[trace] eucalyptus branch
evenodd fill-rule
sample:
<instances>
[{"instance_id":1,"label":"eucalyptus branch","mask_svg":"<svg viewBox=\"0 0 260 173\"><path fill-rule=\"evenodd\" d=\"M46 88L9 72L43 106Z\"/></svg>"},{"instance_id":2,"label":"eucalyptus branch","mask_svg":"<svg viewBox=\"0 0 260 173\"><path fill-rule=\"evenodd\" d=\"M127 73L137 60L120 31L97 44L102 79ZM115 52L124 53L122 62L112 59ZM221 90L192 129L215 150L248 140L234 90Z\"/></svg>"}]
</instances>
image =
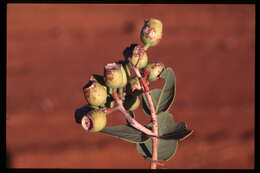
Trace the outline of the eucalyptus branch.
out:
<instances>
[{"instance_id":1,"label":"eucalyptus branch","mask_svg":"<svg viewBox=\"0 0 260 173\"><path fill-rule=\"evenodd\" d=\"M104 68L104 75L92 75L88 83L82 88L87 105L75 111L76 122L80 124L88 132L99 132L113 136L136 144L136 149L146 160L150 161L150 169L156 169L161 165L161 161L167 161L176 152L177 146L177 140L182 140L189 136L192 132L186 128L185 122L174 122L171 113L167 111L172 104L175 93L175 75L173 70L169 67L166 69L163 63L149 61L147 53L148 48L156 46L160 41L162 37L162 21L152 18L145 21L141 31L141 39L143 47L137 44L132 44L123 51L125 59L119 61L106 64ZM139 95L143 92L144 101L142 105L145 112L151 114L151 122L146 125L142 125L134 118L133 113L140 105ZM107 118L112 118L112 116L106 116L116 111L121 112L126 120L128 125L124 124L112 126L107 126ZM161 77L165 79L164 86L160 89L150 90L149 85L150 82L156 81ZM164 146L159 145L159 140L164 140ZM157 103L156 109L153 101ZM146 128L151 125L152 129ZM161 115L158 118L157 114ZM135 74L132 75L133 70ZM161 73L165 70L165 73ZM143 134L150 136L144 136ZM146 151L151 151L151 153Z\"/></svg>"}]
</instances>

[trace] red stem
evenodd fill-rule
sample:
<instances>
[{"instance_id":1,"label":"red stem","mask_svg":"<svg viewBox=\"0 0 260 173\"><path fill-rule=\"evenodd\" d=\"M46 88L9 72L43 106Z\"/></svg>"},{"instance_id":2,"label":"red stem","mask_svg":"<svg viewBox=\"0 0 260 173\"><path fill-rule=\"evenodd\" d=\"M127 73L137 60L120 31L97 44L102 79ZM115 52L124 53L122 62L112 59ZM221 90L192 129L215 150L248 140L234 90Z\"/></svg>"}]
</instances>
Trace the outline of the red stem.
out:
<instances>
[{"instance_id":1,"label":"red stem","mask_svg":"<svg viewBox=\"0 0 260 173\"><path fill-rule=\"evenodd\" d=\"M137 76L141 81L145 94L146 97L148 101L151 113L152 123L152 127L154 135L154 136L158 136L158 122L157 117L152 100L150 93L150 89L149 88L146 80L142 77L140 72L139 69L133 66L133 68ZM158 138L156 137L152 137L152 156L151 169L157 169L158 155Z\"/></svg>"}]
</instances>

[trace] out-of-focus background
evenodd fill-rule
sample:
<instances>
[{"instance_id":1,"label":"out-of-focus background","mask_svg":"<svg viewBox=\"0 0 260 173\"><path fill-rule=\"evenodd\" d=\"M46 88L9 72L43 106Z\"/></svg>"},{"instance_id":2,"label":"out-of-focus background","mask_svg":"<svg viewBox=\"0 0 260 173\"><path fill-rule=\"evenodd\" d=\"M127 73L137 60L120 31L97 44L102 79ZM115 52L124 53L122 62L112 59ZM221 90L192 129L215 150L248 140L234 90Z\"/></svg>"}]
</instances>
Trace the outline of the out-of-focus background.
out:
<instances>
[{"instance_id":1,"label":"out-of-focus background","mask_svg":"<svg viewBox=\"0 0 260 173\"><path fill-rule=\"evenodd\" d=\"M163 23L163 38L158 45L148 50L149 60L161 60L165 65L173 68L176 75L177 84L175 101L170 110L174 117L175 121L186 121L189 129L193 129L194 133L187 139L179 143L177 153L170 161L166 162L165 167L183 169L227 169L231 168L244 169L254 168L254 126L255 30L255 5L182 5L176 4L168 5L142 5L132 4L127 5L105 4L8 4L7 9L7 96L6 139L9 164L11 168L142 168L149 168L149 164L135 151L136 145L99 133L86 133L80 125L74 121L74 111L85 104L82 88L88 81L91 74L103 74L103 67L107 64L123 58L122 51L132 43L141 43L139 36L144 20L152 17L160 19ZM123 116L118 112L108 116L108 124L112 125L124 122ZM144 124L150 121L141 110L136 111L137 119Z\"/></svg>"}]
</instances>

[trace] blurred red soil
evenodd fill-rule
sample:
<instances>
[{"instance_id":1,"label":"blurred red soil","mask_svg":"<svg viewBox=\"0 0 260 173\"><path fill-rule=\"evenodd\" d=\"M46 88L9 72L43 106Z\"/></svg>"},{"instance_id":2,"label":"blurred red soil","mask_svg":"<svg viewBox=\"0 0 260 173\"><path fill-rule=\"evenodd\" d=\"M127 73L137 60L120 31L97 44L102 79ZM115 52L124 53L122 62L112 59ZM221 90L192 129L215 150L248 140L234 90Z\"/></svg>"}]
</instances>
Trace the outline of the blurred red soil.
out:
<instances>
[{"instance_id":1,"label":"blurred red soil","mask_svg":"<svg viewBox=\"0 0 260 173\"><path fill-rule=\"evenodd\" d=\"M7 13L7 97L6 134L7 150L10 156L10 167L17 168L149 168L149 164L135 151L135 145L100 133L86 133L80 125L74 121L74 110L85 104L82 89L92 73L102 74L105 64L121 59L123 50L132 43L140 43L139 35L144 19L152 17L160 19L164 26L163 38L159 44L148 51L149 60L161 60L165 65L173 68L176 75L177 85L175 101L170 111L174 117L175 121L186 121L189 128L195 131L187 140L180 142L175 156L164 166L171 169L254 169L254 113L255 45L255 6L251 5L159 5L69 4L8 4ZM124 122L123 117L118 113L109 116L109 125ZM147 123L149 119L144 116L141 109L136 112L137 120L143 123Z\"/></svg>"}]
</instances>

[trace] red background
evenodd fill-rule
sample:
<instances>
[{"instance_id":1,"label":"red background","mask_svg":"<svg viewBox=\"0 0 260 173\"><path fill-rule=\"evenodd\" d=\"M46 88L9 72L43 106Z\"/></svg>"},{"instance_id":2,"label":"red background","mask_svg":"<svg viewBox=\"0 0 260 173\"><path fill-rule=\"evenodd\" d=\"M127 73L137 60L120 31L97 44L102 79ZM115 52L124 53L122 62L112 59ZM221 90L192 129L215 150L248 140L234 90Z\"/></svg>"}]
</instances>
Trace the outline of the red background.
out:
<instances>
[{"instance_id":1,"label":"red background","mask_svg":"<svg viewBox=\"0 0 260 173\"><path fill-rule=\"evenodd\" d=\"M175 101L170 111L176 121L186 121L189 128L195 130L191 136L179 144L176 155L166 163L165 167L183 169L205 169L254 168L254 112L255 44L255 5L249 5L148 5L80 4L8 4L7 11L7 104L6 127L7 149L10 160L10 167L15 168L149 168L149 164L135 150L135 144L126 142L100 133L86 133L81 126L75 123L74 116L75 109L85 104L82 89L92 73L103 74L103 68L106 64L122 59L122 51L132 43L141 43L139 36L144 20L151 17L160 19L163 23L163 38L159 44L148 51L149 60L159 60L175 70L177 84ZM119 112L109 115L108 125L124 122L123 116ZM146 124L149 120L140 109L136 113L138 121Z\"/></svg>"}]
</instances>

